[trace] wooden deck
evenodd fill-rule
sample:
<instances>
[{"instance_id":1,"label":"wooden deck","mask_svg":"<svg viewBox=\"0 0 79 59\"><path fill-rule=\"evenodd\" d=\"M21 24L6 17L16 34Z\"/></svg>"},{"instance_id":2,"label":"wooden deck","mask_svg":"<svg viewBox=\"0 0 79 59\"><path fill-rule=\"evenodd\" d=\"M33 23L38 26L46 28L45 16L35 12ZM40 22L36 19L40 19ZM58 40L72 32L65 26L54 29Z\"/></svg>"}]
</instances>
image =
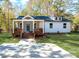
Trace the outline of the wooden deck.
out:
<instances>
[{"instance_id":1,"label":"wooden deck","mask_svg":"<svg viewBox=\"0 0 79 59\"><path fill-rule=\"evenodd\" d=\"M43 30L42 28L37 28L39 29L35 29L34 32L28 32L30 33L25 32L21 29L15 29L13 35L12 33L13 37L24 38L31 38L42 37L44 35Z\"/></svg>"}]
</instances>

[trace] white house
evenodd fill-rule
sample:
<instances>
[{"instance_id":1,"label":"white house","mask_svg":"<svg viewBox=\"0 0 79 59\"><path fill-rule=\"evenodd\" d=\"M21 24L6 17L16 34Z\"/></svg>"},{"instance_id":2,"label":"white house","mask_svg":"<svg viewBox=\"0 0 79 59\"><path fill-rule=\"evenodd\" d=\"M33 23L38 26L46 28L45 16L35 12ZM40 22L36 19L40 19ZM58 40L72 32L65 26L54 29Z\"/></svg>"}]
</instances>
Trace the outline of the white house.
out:
<instances>
[{"instance_id":1,"label":"white house","mask_svg":"<svg viewBox=\"0 0 79 59\"><path fill-rule=\"evenodd\" d=\"M71 32L71 21L63 17L47 16L19 16L17 19L13 20L13 32L14 34L14 29L15 27L20 28L23 28L21 29L25 32L34 32L34 29L38 28L42 28L43 29L43 33L67 33ZM16 25L17 26L15 26L15 25Z\"/></svg>"}]
</instances>

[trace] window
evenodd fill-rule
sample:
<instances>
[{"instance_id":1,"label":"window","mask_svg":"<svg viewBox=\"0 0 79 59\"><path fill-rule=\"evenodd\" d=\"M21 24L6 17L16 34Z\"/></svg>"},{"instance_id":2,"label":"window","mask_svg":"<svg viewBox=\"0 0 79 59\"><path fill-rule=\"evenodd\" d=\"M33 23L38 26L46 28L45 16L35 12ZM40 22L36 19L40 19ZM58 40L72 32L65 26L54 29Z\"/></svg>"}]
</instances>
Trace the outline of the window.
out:
<instances>
[{"instance_id":1,"label":"window","mask_svg":"<svg viewBox=\"0 0 79 59\"><path fill-rule=\"evenodd\" d=\"M50 25L50 28L53 28L53 23L48 24Z\"/></svg>"},{"instance_id":2,"label":"window","mask_svg":"<svg viewBox=\"0 0 79 59\"><path fill-rule=\"evenodd\" d=\"M55 20L57 20L57 17L55 17Z\"/></svg>"},{"instance_id":3,"label":"window","mask_svg":"<svg viewBox=\"0 0 79 59\"><path fill-rule=\"evenodd\" d=\"M59 17L59 20L62 20L62 17Z\"/></svg>"},{"instance_id":4,"label":"window","mask_svg":"<svg viewBox=\"0 0 79 59\"><path fill-rule=\"evenodd\" d=\"M26 31L29 32L30 30L30 24L27 24L26 27Z\"/></svg>"},{"instance_id":5,"label":"window","mask_svg":"<svg viewBox=\"0 0 79 59\"><path fill-rule=\"evenodd\" d=\"M66 25L68 24L64 23L63 26L63 28L66 28Z\"/></svg>"},{"instance_id":6,"label":"window","mask_svg":"<svg viewBox=\"0 0 79 59\"><path fill-rule=\"evenodd\" d=\"M35 22L34 27L36 30L36 24Z\"/></svg>"},{"instance_id":7,"label":"window","mask_svg":"<svg viewBox=\"0 0 79 59\"><path fill-rule=\"evenodd\" d=\"M22 23L20 23L20 28L22 28Z\"/></svg>"}]
</instances>

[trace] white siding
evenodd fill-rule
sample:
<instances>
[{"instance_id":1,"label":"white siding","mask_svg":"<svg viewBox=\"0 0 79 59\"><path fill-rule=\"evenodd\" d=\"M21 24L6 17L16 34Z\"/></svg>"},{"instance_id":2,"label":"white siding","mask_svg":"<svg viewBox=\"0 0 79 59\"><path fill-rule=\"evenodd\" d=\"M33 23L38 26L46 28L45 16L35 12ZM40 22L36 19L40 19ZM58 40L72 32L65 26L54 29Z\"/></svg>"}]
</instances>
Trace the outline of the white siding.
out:
<instances>
[{"instance_id":1,"label":"white siding","mask_svg":"<svg viewBox=\"0 0 79 59\"><path fill-rule=\"evenodd\" d=\"M71 32L71 23L69 22L45 22L45 33L56 33L58 32L62 33L66 33ZM63 27L63 23L64 23L68 24L66 26L68 27L64 28ZM53 23L53 28L50 28L50 25L48 24Z\"/></svg>"},{"instance_id":2,"label":"white siding","mask_svg":"<svg viewBox=\"0 0 79 59\"><path fill-rule=\"evenodd\" d=\"M44 27L42 20L39 24L39 28L43 28L43 25Z\"/></svg>"}]
</instances>

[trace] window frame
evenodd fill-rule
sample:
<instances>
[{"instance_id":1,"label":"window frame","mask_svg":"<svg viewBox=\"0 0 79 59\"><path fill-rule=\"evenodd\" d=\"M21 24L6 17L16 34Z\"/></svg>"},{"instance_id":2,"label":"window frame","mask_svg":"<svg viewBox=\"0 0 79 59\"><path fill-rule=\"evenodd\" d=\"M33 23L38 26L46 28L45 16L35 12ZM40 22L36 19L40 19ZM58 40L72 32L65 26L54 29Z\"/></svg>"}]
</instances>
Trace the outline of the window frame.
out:
<instances>
[{"instance_id":1,"label":"window frame","mask_svg":"<svg viewBox=\"0 0 79 59\"><path fill-rule=\"evenodd\" d=\"M22 28L22 23L19 23L19 28Z\"/></svg>"},{"instance_id":2,"label":"window frame","mask_svg":"<svg viewBox=\"0 0 79 59\"><path fill-rule=\"evenodd\" d=\"M58 19L58 17L55 17L56 22Z\"/></svg>"},{"instance_id":3,"label":"window frame","mask_svg":"<svg viewBox=\"0 0 79 59\"><path fill-rule=\"evenodd\" d=\"M49 28L52 29L53 27L53 23L49 23Z\"/></svg>"},{"instance_id":4,"label":"window frame","mask_svg":"<svg viewBox=\"0 0 79 59\"><path fill-rule=\"evenodd\" d=\"M66 29L67 27L67 23L63 23L63 28Z\"/></svg>"},{"instance_id":5,"label":"window frame","mask_svg":"<svg viewBox=\"0 0 79 59\"><path fill-rule=\"evenodd\" d=\"M36 23L34 23L34 29L36 29L37 25L36 27Z\"/></svg>"}]
</instances>

